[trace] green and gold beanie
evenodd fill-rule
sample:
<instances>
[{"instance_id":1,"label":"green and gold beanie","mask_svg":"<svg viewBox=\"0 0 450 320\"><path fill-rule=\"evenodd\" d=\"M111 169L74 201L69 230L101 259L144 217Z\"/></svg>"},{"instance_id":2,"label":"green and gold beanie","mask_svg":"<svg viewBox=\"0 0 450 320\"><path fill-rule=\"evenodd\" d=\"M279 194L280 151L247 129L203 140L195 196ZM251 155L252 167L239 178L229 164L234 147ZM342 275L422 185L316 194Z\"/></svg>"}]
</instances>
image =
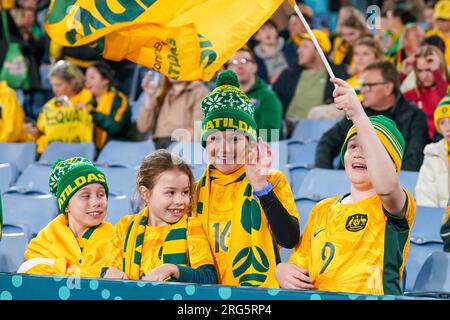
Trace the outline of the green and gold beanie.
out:
<instances>
[{"instance_id":1,"label":"green and gold beanie","mask_svg":"<svg viewBox=\"0 0 450 320\"><path fill-rule=\"evenodd\" d=\"M201 143L204 148L206 145L206 140L209 135L217 131L236 130L250 137L251 140L257 141L257 126L254 117L255 108L250 99L246 96L244 92L239 89L240 85L236 74L231 70L227 70L218 75L216 82L216 88L202 100L201 105L203 116L201 131Z\"/></svg>"},{"instance_id":2,"label":"green and gold beanie","mask_svg":"<svg viewBox=\"0 0 450 320\"><path fill-rule=\"evenodd\" d=\"M103 185L108 196L108 187L104 173L95 167L88 159L81 157L73 157L66 160L57 160L52 167L52 171L49 176L49 185L51 193L57 198L58 207L61 213L65 213L65 209L71 197L80 189L88 184L99 183Z\"/></svg>"},{"instance_id":3,"label":"green and gold beanie","mask_svg":"<svg viewBox=\"0 0 450 320\"><path fill-rule=\"evenodd\" d=\"M404 139L401 133L398 129L394 121L382 115L368 117L373 126L375 130L377 135L385 148L394 162L395 163L396 171L400 172L403 157L404 153L405 143ZM352 126L348 132L345 140L341 149L341 160L345 167L344 157L347 147L348 142L353 136L357 134L355 126Z\"/></svg>"},{"instance_id":4,"label":"green and gold beanie","mask_svg":"<svg viewBox=\"0 0 450 320\"><path fill-rule=\"evenodd\" d=\"M450 94L449 94L440 101L434 112L434 124L436 129L439 134L443 134L442 133L439 127L439 121L444 118L449 118L450 116Z\"/></svg>"}]
</instances>

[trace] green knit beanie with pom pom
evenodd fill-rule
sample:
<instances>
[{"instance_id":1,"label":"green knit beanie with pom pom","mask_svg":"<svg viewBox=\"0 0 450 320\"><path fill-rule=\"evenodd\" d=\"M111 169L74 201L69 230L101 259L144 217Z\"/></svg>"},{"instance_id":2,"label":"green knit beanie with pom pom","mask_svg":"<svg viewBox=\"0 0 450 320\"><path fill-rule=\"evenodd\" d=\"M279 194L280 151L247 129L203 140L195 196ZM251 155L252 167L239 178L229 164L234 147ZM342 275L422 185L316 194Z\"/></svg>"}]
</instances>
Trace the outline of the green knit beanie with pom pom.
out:
<instances>
[{"instance_id":1,"label":"green knit beanie with pom pom","mask_svg":"<svg viewBox=\"0 0 450 320\"><path fill-rule=\"evenodd\" d=\"M207 137L212 133L219 131L234 130L242 133L248 136L253 141L257 141L257 126L254 117L255 108L251 101L240 88L240 84L236 75L232 70L227 70L218 75L216 82L216 88L202 100L201 105L203 116L201 131L201 144L205 148Z\"/></svg>"}]
</instances>

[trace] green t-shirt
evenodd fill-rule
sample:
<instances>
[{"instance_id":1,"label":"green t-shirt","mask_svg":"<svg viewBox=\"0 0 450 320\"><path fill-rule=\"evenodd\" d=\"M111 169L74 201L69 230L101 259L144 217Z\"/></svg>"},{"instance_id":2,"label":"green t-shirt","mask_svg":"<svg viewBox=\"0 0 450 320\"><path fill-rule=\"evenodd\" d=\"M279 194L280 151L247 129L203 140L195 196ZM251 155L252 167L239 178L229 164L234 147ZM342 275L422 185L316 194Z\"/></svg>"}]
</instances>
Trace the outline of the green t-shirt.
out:
<instances>
[{"instance_id":1,"label":"green t-shirt","mask_svg":"<svg viewBox=\"0 0 450 320\"><path fill-rule=\"evenodd\" d=\"M308 113L313 107L321 105L324 103L324 95L326 84L328 80L328 76L325 66L318 70L303 70L300 77L293 97L289 105L286 116L288 120L298 121L307 118Z\"/></svg>"}]
</instances>

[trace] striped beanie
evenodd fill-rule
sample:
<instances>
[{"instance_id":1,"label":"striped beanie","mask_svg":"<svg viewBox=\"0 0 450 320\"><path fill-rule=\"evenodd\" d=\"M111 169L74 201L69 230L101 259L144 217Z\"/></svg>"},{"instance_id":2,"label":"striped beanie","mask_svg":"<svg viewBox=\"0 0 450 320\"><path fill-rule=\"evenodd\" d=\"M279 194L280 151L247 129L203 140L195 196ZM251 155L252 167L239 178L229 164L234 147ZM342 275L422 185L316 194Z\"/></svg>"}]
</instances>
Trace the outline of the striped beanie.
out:
<instances>
[{"instance_id":1,"label":"striped beanie","mask_svg":"<svg viewBox=\"0 0 450 320\"><path fill-rule=\"evenodd\" d=\"M450 94L449 94L443 98L440 102L436 108L434 112L434 124L436 129L438 133L442 134L442 133L439 127L439 121L444 118L449 118L450 116Z\"/></svg>"},{"instance_id":2,"label":"striped beanie","mask_svg":"<svg viewBox=\"0 0 450 320\"><path fill-rule=\"evenodd\" d=\"M51 193L56 196L59 210L60 213L65 213L65 209L72 196L80 189L89 184L95 183L99 183L104 186L107 196L108 194L108 187L104 173L102 172L93 165L90 160L82 157L73 157L66 160L57 160L52 167L52 171L49 176L49 185Z\"/></svg>"},{"instance_id":3,"label":"striped beanie","mask_svg":"<svg viewBox=\"0 0 450 320\"><path fill-rule=\"evenodd\" d=\"M401 133L398 129L394 121L382 115L368 117L373 126L377 135L388 152L392 160L394 161L397 172L400 172L403 157L404 153L405 142L403 137ZM341 149L341 160L345 167L344 157L347 147L348 142L353 136L357 134L355 126L352 126L348 132L345 140L343 145Z\"/></svg>"}]
</instances>

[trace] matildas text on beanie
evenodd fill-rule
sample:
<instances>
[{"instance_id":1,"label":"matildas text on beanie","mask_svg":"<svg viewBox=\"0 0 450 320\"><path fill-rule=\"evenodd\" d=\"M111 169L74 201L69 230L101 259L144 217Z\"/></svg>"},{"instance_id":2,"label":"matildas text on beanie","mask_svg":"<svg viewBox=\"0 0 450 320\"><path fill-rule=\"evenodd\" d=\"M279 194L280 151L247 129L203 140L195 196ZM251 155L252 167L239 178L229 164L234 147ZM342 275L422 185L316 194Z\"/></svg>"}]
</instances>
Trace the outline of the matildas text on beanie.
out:
<instances>
[{"instance_id":1,"label":"matildas text on beanie","mask_svg":"<svg viewBox=\"0 0 450 320\"><path fill-rule=\"evenodd\" d=\"M253 141L257 141L257 126L254 117L254 106L251 101L240 88L240 84L235 73L230 70L226 70L219 75L216 81L216 88L202 100L201 104L204 120L203 118L201 129L201 143L204 148L206 145L206 140L209 135L217 131L236 130L246 135Z\"/></svg>"},{"instance_id":2,"label":"matildas text on beanie","mask_svg":"<svg viewBox=\"0 0 450 320\"><path fill-rule=\"evenodd\" d=\"M80 189L88 184L99 183L104 186L107 196L108 194L108 187L104 173L94 166L88 159L81 157L75 157L65 160L57 160L52 167L52 171L49 176L49 185L51 193L57 198L58 207L61 213L65 213L65 209L71 197Z\"/></svg>"}]
</instances>

